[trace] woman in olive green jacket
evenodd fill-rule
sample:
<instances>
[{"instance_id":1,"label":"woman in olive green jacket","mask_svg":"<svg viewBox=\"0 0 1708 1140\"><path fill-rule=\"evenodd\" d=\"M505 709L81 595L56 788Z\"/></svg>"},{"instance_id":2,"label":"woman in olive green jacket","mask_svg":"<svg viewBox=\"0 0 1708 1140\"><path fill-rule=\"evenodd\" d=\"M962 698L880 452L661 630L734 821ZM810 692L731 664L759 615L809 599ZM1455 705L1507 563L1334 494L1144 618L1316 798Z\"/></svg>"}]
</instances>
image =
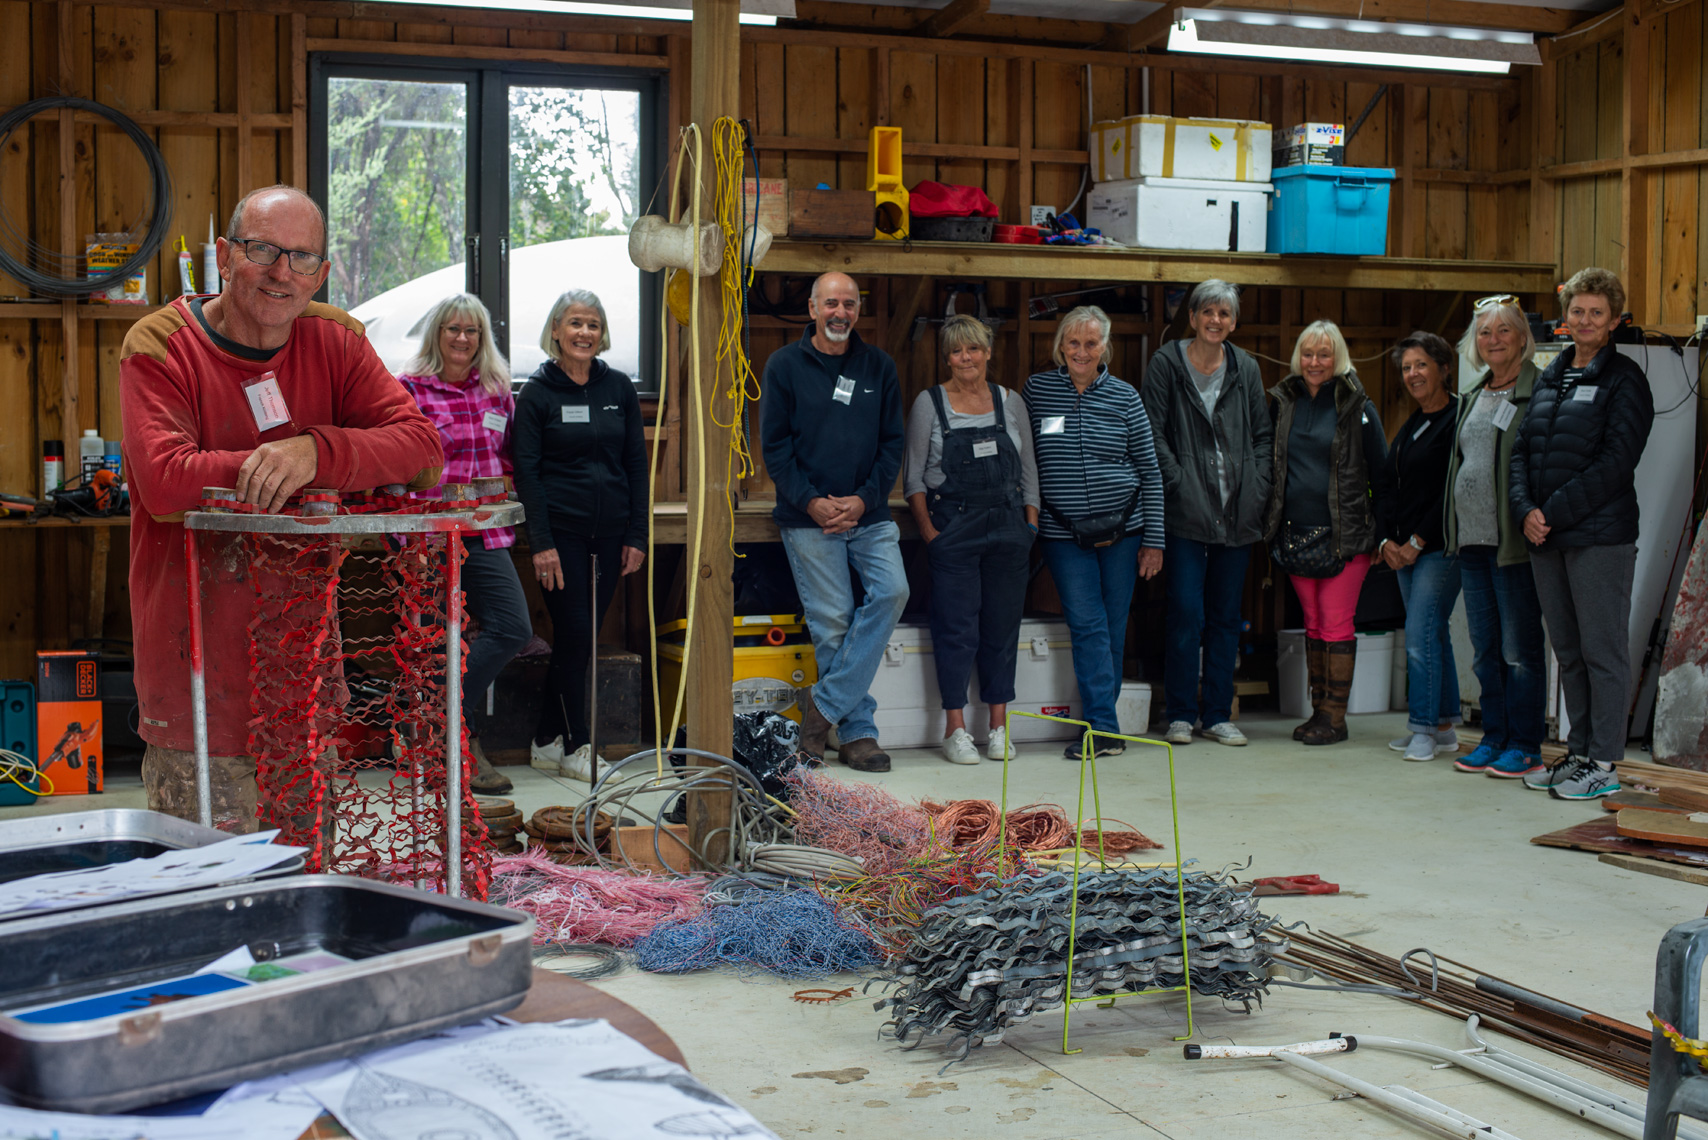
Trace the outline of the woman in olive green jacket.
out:
<instances>
[{"instance_id":1,"label":"woman in olive green jacket","mask_svg":"<svg viewBox=\"0 0 1708 1140\"><path fill-rule=\"evenodd\" d=\"M1544 726L1545 674L1543 624L1521 522L1513 517L1508 500L1509 464L1519 422L1523 420L1538 372L1531 360L1536 347L1525 315L1511 295L1478 300L1471 325L1458 347L1472 365L1484 371L1463 393L1455 442L1449 464L1445 502L1445 547L1459 557L1466 614L1474 655L1473 669L1481 687L1480 704L1484 736L1477 748L1457 761L1456 770L1515 780L1541 769L1540 749Z\"/></svg>"}]
</instances>

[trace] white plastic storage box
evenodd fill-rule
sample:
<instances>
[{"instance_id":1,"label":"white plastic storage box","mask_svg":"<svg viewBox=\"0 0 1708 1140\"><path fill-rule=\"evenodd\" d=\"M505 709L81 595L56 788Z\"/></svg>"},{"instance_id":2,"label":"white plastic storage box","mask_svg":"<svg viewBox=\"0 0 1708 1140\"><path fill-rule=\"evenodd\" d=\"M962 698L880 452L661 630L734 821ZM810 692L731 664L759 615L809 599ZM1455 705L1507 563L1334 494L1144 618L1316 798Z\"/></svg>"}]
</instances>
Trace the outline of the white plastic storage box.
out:
<instances>
[{"instance_id":1,"label":"white plastic storage box","mask_svg":"<svg viewBox=\"0 0 1708 1140\"><path fill-rule=\"evenodd\" d=\"M1121 685L1116 707L1118 728L1122 735L1147 736L1151 720L1151 687L1147 682L1124 680Z\"/></svg>"},{"instance_id":2,"label":"white plastic storage box","mask_svg":"<svg viewBox=\"0 0 1708 1140\"><path fill-rule=\"evenodd\" d=\"M1093 164L1093 181L1098 183L1148 177L1169 177L1237 181L1268 182L1271 168L1272 132L1268 122L1142 115L1093 124L1090 150Z\"/></svg>"},{"instance_id":3,"label":"white plastic storage box","mask_svg":"<svg viewBox=\"0 0 1708 1140\"><path fill-rule=\"evenodd\" d=\"M1353 682L1348 703L1348 714L1389 712L1392 659L1394 636L1388 632L1359 634ZM1279 709L1287 717L1306 718L1312 713L1309 692L1309 677L1304 630L1283 630L1278 633L1278 651Z\"/></svg>"},{"instance_id":4,"label":"white plastic storage box","mask_svg":"<svg viewBox=\"0 0 1708 1140\"><path fill-rule=\"evenodd\" d=\"M881 745L894 748L933 747L942 741L945 722L928 625L904 623L894 629L870 690L877 703L876 717ZM1016 675L1016 700L1008 705L1010 712L1040 713L1077 719L1082 712L1072 667L1071 642L1065 622L1027 618L1020 627ZM1078 735L1074 727L1010 715L1011 739L1016 742L1066 740ZM989 709L977 700L978 680L975 668L968 691L967 728L976 741L986 742L989 735Z\"/></svg>"},{"instance_id":5,"label":"white plastic storage box","mask_svg":"<svg viewBox=\"0 0 1708 1140\"><path fill-rule=\"evenodd\" d=\"M1097 185L1089 192L1086 225L1123 244L1142 248L1266 252L1269 183L1179 178L1145 177Z\"/></svg>"}]
</instances>

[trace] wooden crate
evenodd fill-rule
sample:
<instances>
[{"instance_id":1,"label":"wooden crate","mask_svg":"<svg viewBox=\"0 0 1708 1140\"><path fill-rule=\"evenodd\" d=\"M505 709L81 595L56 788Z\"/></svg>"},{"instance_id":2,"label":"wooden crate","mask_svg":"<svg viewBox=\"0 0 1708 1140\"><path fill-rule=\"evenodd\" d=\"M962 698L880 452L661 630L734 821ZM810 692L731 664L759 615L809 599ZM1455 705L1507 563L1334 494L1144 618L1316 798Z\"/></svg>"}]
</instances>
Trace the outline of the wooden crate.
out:
<instances>
[{"instance_id":1,"label":"wooden crate","mask_svg":"<svg viewBox=\"0 0 1708 1140\"><path fill-rule=\"evenodd\" d=\"M664 857L664 864L660 863L655 848L653 826L627 826L616 828L610 835L610 858L620 868L625 865L623 861L624 855L638 869L686 873L692 870L687 826L683 824L665 824L666 835L658 837L657 847Z\"/></svg>"},{"instance_id":2,"label":"wooden crate","mask_svg":"<svg viewBox=\"0 0 1708 1140\"><path fill-rule=\"evenodd\" d=\"M787 179L778 178L748 179L744 181L745 217L750 224L755 220L767 229L777 238L788 237L790 233L789 183ZM757 188L757 219L755 219L755 198Z\"/></svg>"},{"instance_id":3,"label":"wooden crate","mask_svg":"<svg viewBox=\"0 0 1708 1140\"><path fill-rule=\"evenodd\" d=\"M871 240L875 232L875 195L869 191L807 189L796 187L791 190L789 197L789 233L792 238L815 238L845 240Z\"/></svg>"}]
</instances>

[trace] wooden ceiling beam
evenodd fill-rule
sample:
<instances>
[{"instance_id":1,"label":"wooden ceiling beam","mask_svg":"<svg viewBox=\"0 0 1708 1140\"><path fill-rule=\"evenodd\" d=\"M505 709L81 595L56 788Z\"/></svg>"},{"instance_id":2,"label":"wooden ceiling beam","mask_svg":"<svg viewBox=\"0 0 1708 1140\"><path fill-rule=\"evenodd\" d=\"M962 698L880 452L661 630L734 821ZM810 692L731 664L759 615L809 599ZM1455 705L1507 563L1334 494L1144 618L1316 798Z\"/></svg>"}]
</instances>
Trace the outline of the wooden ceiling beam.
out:
<instances>
[{"instance_id":1,"label":"wooden ceiling beam","mask_svg":"<svg viewBox=\"0 0 1708 1140\"><path fill-rule=\"evenodd\" d=\"M1355 19L1425 23L1440 25L1525 31L1545 35L1557 35L1580 23L1582 13L1576 10L1501 3L1485 3L1478 0L1290 0L1231 0L1227 6L1253 10L1295 12ZM1188 3L1185 7L1211 7L1207 4Z\"/></svg>"},{"instance_id":2,"label":"wooden ceiling beam","mask_svg":"<svg viewBox=\"0 0 1708 1140\"><path fill-rule=\"evenodd\" d=\"M991 0L951 0L947 5L933 13L916 26L915 33L932 38L948 37L974 19L989 11Z\"/></svg>"}]
</instances>

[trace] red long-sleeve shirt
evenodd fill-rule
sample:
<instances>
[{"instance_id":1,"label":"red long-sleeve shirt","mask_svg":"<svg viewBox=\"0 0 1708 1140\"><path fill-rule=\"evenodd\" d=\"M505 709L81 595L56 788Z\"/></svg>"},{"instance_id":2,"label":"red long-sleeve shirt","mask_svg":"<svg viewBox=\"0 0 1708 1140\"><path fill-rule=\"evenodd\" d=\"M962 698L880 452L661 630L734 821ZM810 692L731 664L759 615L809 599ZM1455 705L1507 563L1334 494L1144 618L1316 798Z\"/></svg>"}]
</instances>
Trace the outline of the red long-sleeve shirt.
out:
<instances>
[{"instance_id":1,"label":"red long-sleeve shirt","mask_svg":"<svg viewBox=\"0 0 1708 1140\"><path fill-rule=\"evenodd\" d=\"M433 486L443 462L438 432L375 354L360 323L339 309L315 302L295 323L287 343L266 361L245 359L232 344L217 345L182 297L133 325L123 344L120 375L124 468L132 499L130 583L136 684L141 716L140 735L149 743L180 750L192 749L187 589L182 512L198 507L203 487L235 487L240 464L262 443L309 434L316 442L317 471L310 485L354 492L392 483ZM203 600L204 657L210 753L241 756L247 752L250 684L247 646L251 596L239 547L219 535L203 533L200 549L205 568ZM290 421L262 433L245 388L267 372L274 373Z\"/></svg>"}]
</instances>

